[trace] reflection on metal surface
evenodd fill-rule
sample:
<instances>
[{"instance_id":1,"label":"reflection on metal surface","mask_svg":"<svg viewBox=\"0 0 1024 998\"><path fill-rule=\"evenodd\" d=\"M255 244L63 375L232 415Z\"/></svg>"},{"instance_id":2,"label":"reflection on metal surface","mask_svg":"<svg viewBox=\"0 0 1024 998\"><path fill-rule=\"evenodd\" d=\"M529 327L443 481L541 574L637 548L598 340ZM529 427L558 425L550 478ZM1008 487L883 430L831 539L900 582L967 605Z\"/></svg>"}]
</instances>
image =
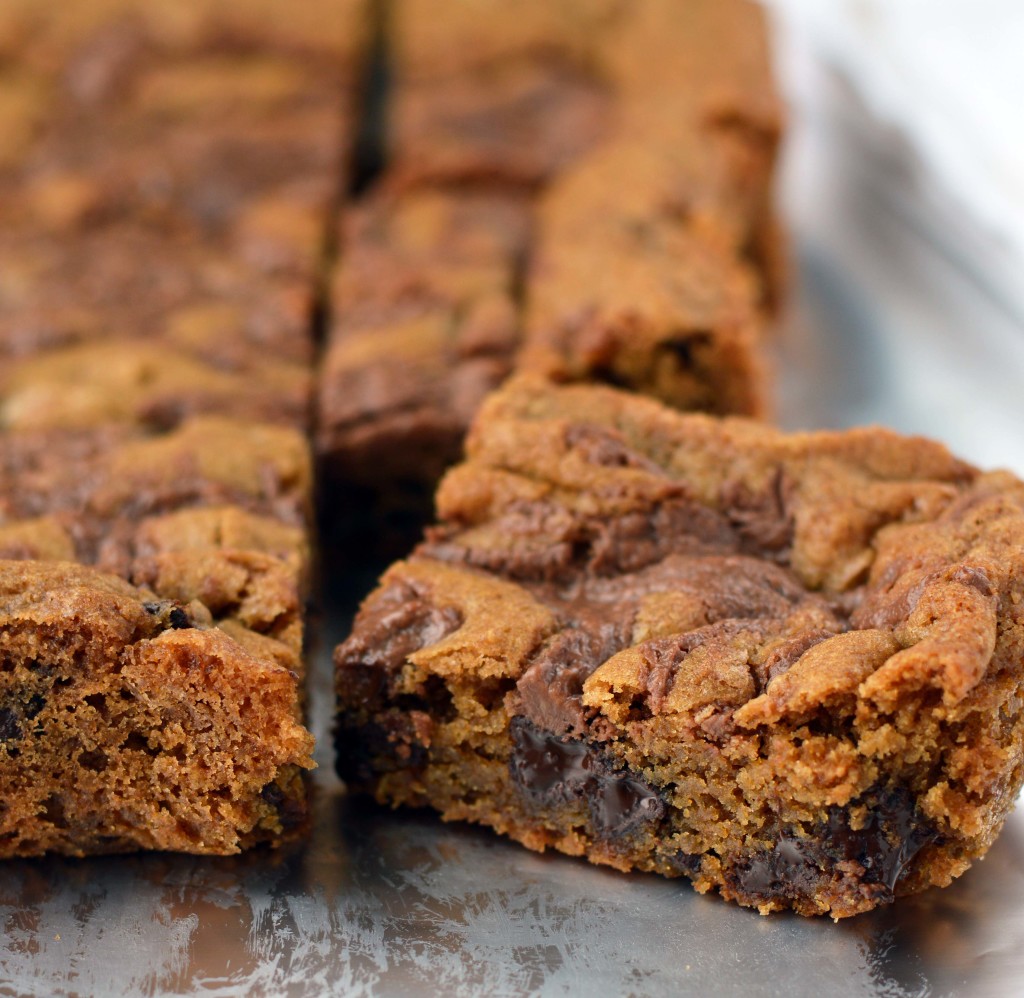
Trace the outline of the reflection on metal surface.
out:
<instances>
[{"instance_id":1,"label":"reflection on metal surface","mask_svg":"<svg viewBox=\"0 0 1024 998\"><path fill-rule=\"evenodd\" d=\"M693 892L685 883L617 874L562 857L534 855L473 828L442 825L428 814L388 812L333 792L318 799L316 829L309 845L275 861L266 854L227 861L158 856L8 864L0 891L2 993L108 995L171 993L234 994L446 994L723 993L852 993L894 996L951 994L969 986L972 994L997 994L1021 975L1024 949L1024 820L1016 817L983 863L946 891L933 891L870 915L837 924L785 915L766 918Z\"/></svg>"}]
</instances>

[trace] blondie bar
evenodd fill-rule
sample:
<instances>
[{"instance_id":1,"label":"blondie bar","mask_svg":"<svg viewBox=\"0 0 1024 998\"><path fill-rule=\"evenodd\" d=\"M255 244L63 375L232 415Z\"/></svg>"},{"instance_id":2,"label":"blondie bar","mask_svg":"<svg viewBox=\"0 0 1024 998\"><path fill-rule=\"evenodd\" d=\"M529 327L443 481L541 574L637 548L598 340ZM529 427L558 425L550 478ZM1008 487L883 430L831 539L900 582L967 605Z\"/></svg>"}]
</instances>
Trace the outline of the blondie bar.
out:
<instances>
[{"instance_id":1,"label":"blondie bar","mask_svg":"<svg viewBox=\"0 0 1024 998\"><path fill-rule=\"evenodd\" d=\"M77 855L147 849L226 854L260 842L278 843L302 826L307 812L301 770L311 766L312 737L300 724L296 674L211 625L205 607L161 599L118 578L67 562L0 561L0 789L0 857L38 855L49 852Z\"/></svg>"},{"instance_id":2,"label":"blondie bar","mask_svg":"<svg viewBox=\"0 0 1024 998\"><path fill-rule=\"evenodd\" d=\"M113 0L46 11L17 0L0 13L0 61L19 77L11 100L0 99L0 119L10 119L14 151L0 158L0 619L0 786L0 855L73 854L148 848L219 854L290 840L307 824L305 770L311 767L312 736L302 727L303 622L308 587L313 488L307 434L327 224L342 182L364 7L360 0L317 0L292 11L262 0L210 0L188 5Z\"/></svg>"},{"instance_id":3,"label":"blondie bar","mask_svg":"<svg viewBox=\"0 0 1024 998\"><path fill-rule=\"evenodd\" d=\"M342 237L343 255L333 285L334 321L320 372L319 419L316 442L327 496L363 488L384 516L422 515L438 477L459 457L466 427L485 396L508 376L520 341L516 288L530 230L527 200L513 193L435 190L397 192L384 188L349 211Z\"/></svg>"},{"instance_id":4,"label":"blondie bar","mask_svg":"<svg viewBox=\"0 0 1024 998\"><path fill-rule=\"evenodd\" d=\"M983 474L929 441L875 429L788 435L748 421L676 413L646 399L599 387L562 387L520 378L487 401L469 438L467 461L447 474L438 497L439 521L408 560L394 565L362 607L352 635L336 652L339 770L353 786L389 803L435 807L446 817L484 823L534 849L553 848L616 867L685 877L744 905L844 917L958 876L990 846L1018 793L1024 772L1022 693L1024 484L1005 472Z\"/></svg>"}]
</instances>

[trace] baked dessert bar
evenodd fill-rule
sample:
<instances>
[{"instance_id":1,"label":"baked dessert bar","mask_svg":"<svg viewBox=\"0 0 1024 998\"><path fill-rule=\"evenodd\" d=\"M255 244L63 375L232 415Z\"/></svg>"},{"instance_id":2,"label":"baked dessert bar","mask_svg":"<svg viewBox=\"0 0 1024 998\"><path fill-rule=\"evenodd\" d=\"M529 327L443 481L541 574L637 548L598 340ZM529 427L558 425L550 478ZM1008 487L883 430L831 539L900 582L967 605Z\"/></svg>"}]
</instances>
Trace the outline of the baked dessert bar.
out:
<instances>
[{"instance_id":1,"label":"baked dessert bar","mask_svg":"<svg viewBox=\"0 0 1024 998\"><path fill-rule=\"evenodd\" d=\"M312 479L308 440L312 373L327 224L339 193L360 34L361 0L324 0L286 11L277 3L222 0L188 5L111 1L41 13L30 3L0 13L0 49L25 78L15 95L15 153L0 161L0 208L0 785L0 856L162 849L218 854L291 840L305 827L312 737L302 726L303 622L309 583Z\"/></svg>"},{"instance_id":2,"label":"baked dessert bar","mask_svg":"<svg viewBox=\"0 0 1024 998\"><path fill-rule=\"evenodd\" d=\"M27 856L53 852L76 855L150 849L227 854L260 842L276 844L302 826L307 812L301 770L311 766L312 737L301 725L296 674L213 626L204 606L161 599L118 578L67 562L0 561L0 793L0 857Z\"/></svg>"},{"instance_id":3,"label":"baked dessert bar","mask_svg":"<svg viewBox=\"0 0 1024 998\"><path fill-rule=\"evenodd\" d=\"M308 813L302 770L311 767L312 736L302 728L303 612L308 583L311 470L307 442L293 429L203 417L156 436L121 423L80 430L9 431L0 436L0 560L0 634L2 672L0 775L6 807L0 813L0 857L56 851L74 854L148 848L227 854L260 842L277 845L303 831Z\"/></svg>"},{"instance_id":4,"label":"baked dessert bar","mask_svg":"<svg viewBox=\"0 0 1024 998\"><path fill-rule=\"evenodd\" d=\"M762 307L767 279L752 247L763 242L779 115L763 50L764 25L757 9L741 1L652 6L650 13L602 0L570 5L529 1L509 7L486 0L459 2L441 18L424 0L402 0L387 7L386 44L390 86L386 95L384 164L376 183L344 211L331 299L332 322L318 386L316 443L325 503L344 538L366 535L351 508L374 507L385 549L404 545L428 517L429 499L443 470L458 458L469 422L486 394L518 367L561 381L604 381L653 395L682 408L763 416L768 407ZM732 32L762 38L738 43L736 66L722 67L704 50L703 31L724 47ZM675 46L664 78L653 75L641 54L661 27L658 51ZM672 93L681 85L688 91L653 115L651 94Z\"/></svg>"},{"instance_id":5,"label":"baked dessert bar","mask_svg":"<svg viewBox=\"0 0 1024 998\"><path fill-rule=\"evenodd\" d=\"M469 438L467 461L449 472L438 493L438 521L409 559L393 566L361 609L351 637L337 649L338 767L351 786L387 803L435 807L447 819L479 821L539 851L549 847L611 866L685 877L742 905L845 917L932 885L946 885L988 849L1013 804L1024 775L1022 696L1024 484L1007 473L981 473L931 442L878 429L788 435L749 421L674 412L652 401L603 387L554 386L519 378L488 399Z\"/></svg>"}]
</instances>

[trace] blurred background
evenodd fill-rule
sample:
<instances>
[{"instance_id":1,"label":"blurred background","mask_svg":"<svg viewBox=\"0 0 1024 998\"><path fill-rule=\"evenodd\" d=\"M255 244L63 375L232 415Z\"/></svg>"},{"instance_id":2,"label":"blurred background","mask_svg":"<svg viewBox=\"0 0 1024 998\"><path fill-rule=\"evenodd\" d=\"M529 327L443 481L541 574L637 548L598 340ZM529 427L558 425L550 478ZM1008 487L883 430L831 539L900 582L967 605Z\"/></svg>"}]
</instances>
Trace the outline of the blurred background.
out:
<instances>
[{"instance_id":1,"label":"blurred background","mask_svg":"<svg viewBox=\"0 0 1024 998\"><path fill-rule=\"evenodd\" d=\"M780 415L786 426L838 426L874 422L938 437L982 466L1007 466L1024 473L1024 270L1024 3L1006 0L768 0L777 27L777 68L792 114L781 192L801 272L801 290L784 338L782 370L796 369L800 377L782 377Z\"/></svg>"}]
</instances>

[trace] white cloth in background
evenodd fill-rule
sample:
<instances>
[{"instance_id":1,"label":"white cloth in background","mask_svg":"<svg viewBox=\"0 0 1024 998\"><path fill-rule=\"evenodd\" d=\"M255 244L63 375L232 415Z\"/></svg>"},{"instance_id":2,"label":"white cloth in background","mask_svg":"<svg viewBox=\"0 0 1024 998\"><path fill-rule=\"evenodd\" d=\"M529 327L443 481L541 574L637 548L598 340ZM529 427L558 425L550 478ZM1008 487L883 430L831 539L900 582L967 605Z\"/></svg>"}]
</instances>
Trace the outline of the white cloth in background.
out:
<instances>
[{"instance_id":1,"label":"white cloth in background","mask_svg":"<svg viewBox=\"0 0 1024 998\"><path fill-rule=\"evenodd\" d=\"M1024 0L767 0L779 16L789 43L782 61L783 76L790 78L790 98L803 116L839 118L855 140L852 145L876 160L902 158L901 171L888 171L889 178L902 173L902 188L886 190L894 209L902 211L1016 313L1024 317ZM834 88L826 98L818 87L800 85L811 77L793 78L791 64L810 57L828 67L847 84L852 101L844 108ZM813 106L826 99L832 102L827 109Z\"/></svg>"}]
</instances>

